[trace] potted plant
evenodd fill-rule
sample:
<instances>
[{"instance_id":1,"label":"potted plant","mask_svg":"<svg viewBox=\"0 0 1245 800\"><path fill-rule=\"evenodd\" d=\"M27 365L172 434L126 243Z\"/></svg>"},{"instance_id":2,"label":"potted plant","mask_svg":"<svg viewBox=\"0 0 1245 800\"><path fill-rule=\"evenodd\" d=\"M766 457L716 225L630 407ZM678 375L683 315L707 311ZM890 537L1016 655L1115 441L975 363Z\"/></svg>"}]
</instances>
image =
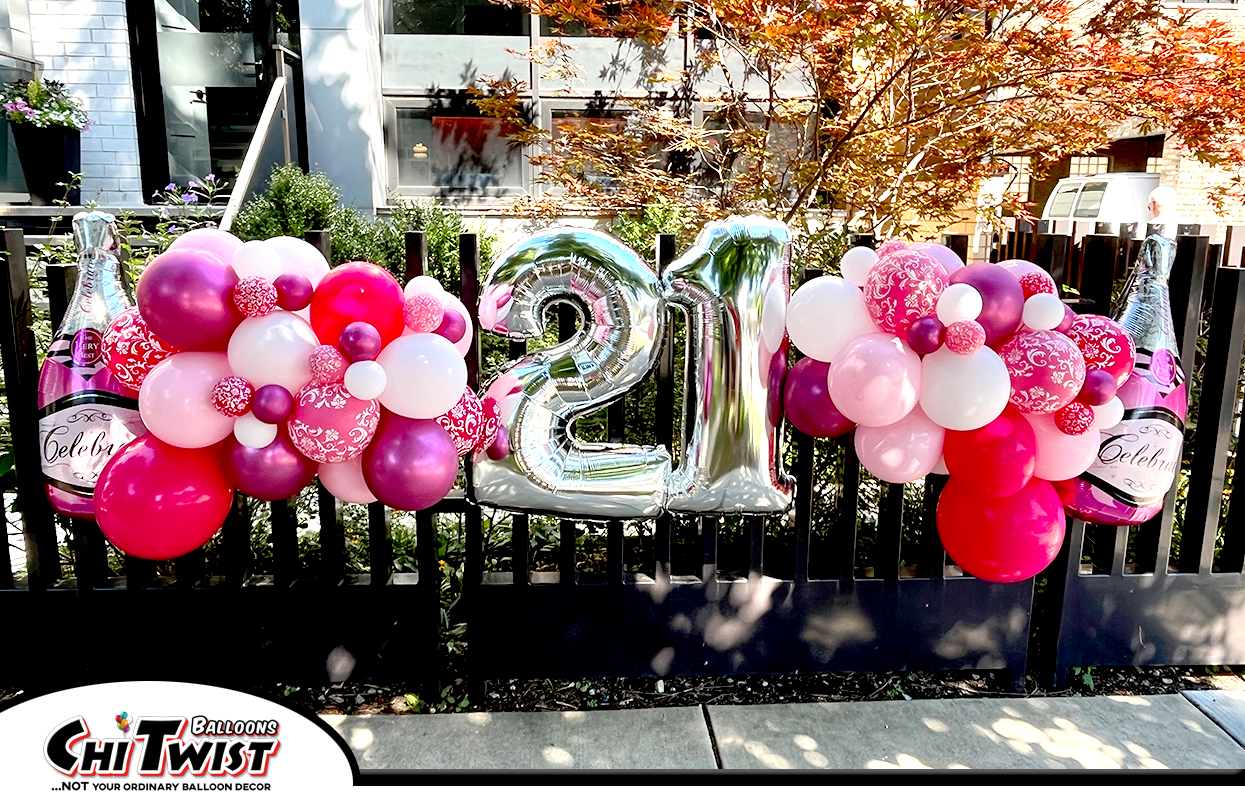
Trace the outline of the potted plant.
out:
<instances>
[{"instance_id":1,"label":"potted plant","mask_svg":"<svg viewBox=\"0 0 1245 800\"><path fill-rule=\"evenodd\" d=\"M79 205L80 199L74 176L81 170L80 133L90 123L79 102L67 94L63 83L43 79L36 73L32 79L16 81L6 85L0 93L0 102L10 122L32 205L49 205L63 199L71 205Z\"/></svg>"}]
</instances>

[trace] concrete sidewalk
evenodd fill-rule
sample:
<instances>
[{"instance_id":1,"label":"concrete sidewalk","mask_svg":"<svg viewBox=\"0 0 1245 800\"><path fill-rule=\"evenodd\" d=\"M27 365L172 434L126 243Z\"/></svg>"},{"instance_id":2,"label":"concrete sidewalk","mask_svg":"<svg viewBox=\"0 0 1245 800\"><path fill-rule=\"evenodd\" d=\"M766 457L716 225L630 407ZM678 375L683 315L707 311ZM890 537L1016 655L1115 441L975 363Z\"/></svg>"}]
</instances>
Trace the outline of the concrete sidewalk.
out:
<instances>
[{"instance_id":1,"label":"concrete sidewalk","mask_svg":"<svg viewBox=\"0 0 1245 800\"><path fill-rule=\"evenodd\" d=\"M919 768L1014 770L1053 769L1194 769L1245 770L1245 691L1198 691L1156 696L931 700L740 706L703 706L638 710L386 716L324 716L325 721L345 738L363 770L612 769L644 770L785 769L841 770Z\"/></svg>"}]
</instances>

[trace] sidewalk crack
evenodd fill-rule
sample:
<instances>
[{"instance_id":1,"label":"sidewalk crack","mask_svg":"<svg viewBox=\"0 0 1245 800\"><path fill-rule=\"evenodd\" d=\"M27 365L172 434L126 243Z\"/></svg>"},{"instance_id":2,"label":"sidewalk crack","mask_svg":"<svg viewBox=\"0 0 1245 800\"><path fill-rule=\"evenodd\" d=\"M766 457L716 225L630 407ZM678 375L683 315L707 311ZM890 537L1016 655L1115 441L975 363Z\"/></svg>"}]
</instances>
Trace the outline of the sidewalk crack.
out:
<instances>
[{"instance_id":1,"label":"sidewalk crack","mask_svg":"<svg viewBox=\"0 0 1245 800\"><path fill-rule=\"evenodd\" d=\"M702 711L710 741L717 769L722 770L723 766L713 726L707 705L701 704Z\"/></svg>"}]
</instances>

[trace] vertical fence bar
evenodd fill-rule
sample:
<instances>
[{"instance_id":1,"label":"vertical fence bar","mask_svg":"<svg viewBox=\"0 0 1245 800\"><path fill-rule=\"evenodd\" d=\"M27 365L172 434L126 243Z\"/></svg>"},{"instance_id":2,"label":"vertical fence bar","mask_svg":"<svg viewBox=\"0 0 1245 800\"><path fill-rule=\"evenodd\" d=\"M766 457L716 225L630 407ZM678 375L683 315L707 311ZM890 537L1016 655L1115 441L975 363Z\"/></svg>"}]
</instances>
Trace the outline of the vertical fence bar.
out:
<instances>
[{"instance_id":1,"label":"vertical fence bar","mask_svg":"<svg viewBox=\"0 0 1245 800\"><path fill-rule=\"evenodd\" d=\"M610 585L622 585L624 577L624 526L622 520L611 520L606 523L606 562L607 580ZM607 409L607 431L608 441L615 443L622 443L625 431L626 413L625 403L620 399Z\"/></svg>"},{"instance_id":2,"label":"vertical fence bar","mask_svg":"<svg viewBox=\"0 0 1245 800\"><path fill-rule=\"evenodd\" d=\"M967 234L946 234L942 236L942 243L954 252L960 259L966 263L969 261L969 248L970 236Z\"/></svg>"},{"instance_id":3,"label":"vertical fence bar","mask_svg":"<svg viewBox=\"0 0 1245 800\"><path fill-rule=\"evenodd\" d=\"M749 580L753 576L760 577L764 576L764 546L765 516L753 516L747 518L749 537Z\"/></svg>"},{"instance_id":4,"label":"vertical fence bar","mask_svg":"<svg viewBox=\"0 0 1245 800\"><path fill-rule=\"evenodd\" d=\"M878 519L874 573L875 577L891 580L898 579L902 552L902 533L904 484L886 483L879 509Z\"/></svg>"},{"instance_id":5,"label":"vertical fence bar","mask_svg":"<svg viewBox=\"0 0 1245 800\"><path fill-rule=\"evenodd\" d=\"M702 579L706 584L716 581L718 566L718 537L720 521L718 517L703 516L698 521L703 543Z\"/></svg>"},{"instance_id":6,"label":"vertical fence bar","mask_svg":"<svg viewBox=\"0 0 1245 800\"><path fill-rule=\"evenodd\" d=\"M530 585L531 578L530 569L530 517L526 514L515 513L511 517L512 581L515 586L526 587ZM526 341L509 341L509 358L514 359L522 357L526 352Z\"/></svg>"},{"instance_id":7,"label":"vertical fence bar","mask_svg":"<svg viewBox=\"0 0 1245 800\"><path fill-rule=\"evenodd\" d=\"M1223 268L1217 274L1200 399L1180 556L1181 571L1210 574L1222 505L1228 449L1231 443L1245 327L1245 286L1239 269Z\"/></svg>"},{"instance_id":8,"label":"vertical fence bar","mask_svg":"<svg viewBox=\"0 0 1245 800\"><path fill-rule=\"evenodd\" d=\"M665 338L657 368L656 403L656 433L657 443L664 446L673 453L673 426L676 413L674 406L674 380L673 375L674 341L672 320L667 318ZM669 576L672 549L671 518L668 512L663 511L655 520L654 528L655 564L656 576ZM672 234L662 233L657 236L655 249L658 275L663 274L666 268L676 257L676 237Z\"/></svg>"},{"instance_id":9,"label":"vertical fence bar","mask_svg":"<svg viewBox=\"0 0 1245 800\"><path fill-rule=\"evenodd\" d=\"M843 462L843 486L839 513L835 528L835 538L838 546L836 576L840 583L840 591L851 592L854 585L854 572L860 500L859 496L860 474L860 463L854 447L854 432L838 437Z\"/></svg>"},{"instance_id":10,"label":"vertical fence bar","mask_svg":"<svg viewBox=\"0 0 1245 800\"><path fill-rule=\"evenodd\" d=\"M286 587L292 585L298 576L297 514L292 500L277 500L269 503L270 513L270 542L273 552L273 565L274 581L277 586Z\"/></svg>"},{"instance_id":11,"label":"vertical fence bar","mask_svg":"<svg viewBox=\"0 0 1245 800\"><path fill-rule=\"evenodd\" d=\"M942 580L945 574L946 554L939 537L936 526L936 509L939 496L948 479L947 476L931 474L925 478L923 499L921 547L917 573L918 577Z\"/></svg>"},{"instance_id":12,"label":"vertical fence bar","mask_svg":"<svg viewBox=\"0 0 1245 800\"><path fill-rule=\"evenodd\" d=\"M249 576L251 557L251 520L249 508L246 498L239 493L235 492L233 504L221 529L225 585L232 587L241 587Z\"/></svg>"},{"instance_id":13,"label":"vertical fence bar","mask_svg":"<svg viewBox=\"0 0 1245 800\"><path fill-rule=\"evenodd\" d=\"M1232 493L1227 518L1224 525L1225 539L1220 558L1220 569L1225 572L1245 572L1245 452L1238 440L1234 455L1234 463Z\"/></svg>"},{"instance_id":14,"label":"vertical fence bar","mask_svg":"<svg viewBox=\"0 0 1245 800\"><path fill-rule=\"evenodd\" d=\"M576 551L578 527L574 520L564 518L559 521L559 551L558 558L560 583L567 585L577 583ZM578 330L579 320L577 312L569 304L561 303L556 308L559 342L565 342L572 338Z\"/></svg>"},{"instance_id":15,"label":"vertical fence bar","mask_svg":"<svg viewBox=\"0 0 1245 800\"><path fill-rule=\"evenodd\" d=\"M809 578L809 558L810 534L812 514L814 454L815 440L810 436L792 427L791 436L797 448L796 461L796 473L794 541L794 580L797 584L807 582Z\"/></svg>"},{"instance_id":16,"label":"vertical fence bar","mask_svg":"<svg viewBox=\"0 0 1245 800\"><path fill-rule=\"evenodd\" d=\"M467 322L473 333L471 346L465 356L469 390L478 389L480 376L480 331L476 311L478 306L480 259L479 240L476 234L459 234L460 299L469 312ZM465 558L462 596L463 612L468 624L468 644L470 648L472 623L485 611L478 602L478 590L484 580L484 550L482 512L477 504L470 502L464 512ZM468 693L473 702L483 702L487 689L484 676L475 667L469 667ZM467 499L474 502L475 495L473 471L469 453L464 462ZM434 593L428 597L435 601Z\"/></svg>"},{"instance_id":17,"label":"vertical fence bar","mask_svg":"<svg viewBox=\"0 0 1245 800\"><path fill-rule=\"evenodd\" d=\"M426 274L428 261L427 250L427 238L424 231L406 231L404 237L405 270L404 275L405 283L418 276Z\"/></svg>"},{"instance_id":18,"label":"vertical fence bar","mask_svg":"<svg viewBox=\"0 0 1245 800\"><path fill-rule=\"evenodd\" d=\"M1118 237L1096 234L1089 234L1083 240L1083 268L1081 276L1080 289L1082 295L1090 300L1089 313L1109 315L1110 309L1116 250L1118 246Z\"/></svg>"},{"instance_id":19,"label":"vertical fence bar","mask_svg":"<svg viewBox=\"0 0 1245 800\"><path fill-rule=\"evenodd\" d=\"M4 284L3 309L0 313L0 359L3 363L14 459L15 487L22 513L26 547L28 580L31 588L45 588L61 578L54 512L44 493L38 442L38 354L33 332L30 288L23 233L16 229L4 229L4 248L1 254L8 274ZM8 586L12 585L11 568L5 568L0 579ZM7 536L2 559L8 564Z\"/></svg>"},{"instance_id":20,"label":"vertical fence bar","mask_svg":"<svg viewBox=\"0 0 1245 800\"><path fill-rule=\"evenodd\" d=\"M389 510L383 503L375 502L368 505L368 534L370 570L370 585L375 588L387 587L391 574L392 554L388 538Z\"/></svg>"}]
</instances>

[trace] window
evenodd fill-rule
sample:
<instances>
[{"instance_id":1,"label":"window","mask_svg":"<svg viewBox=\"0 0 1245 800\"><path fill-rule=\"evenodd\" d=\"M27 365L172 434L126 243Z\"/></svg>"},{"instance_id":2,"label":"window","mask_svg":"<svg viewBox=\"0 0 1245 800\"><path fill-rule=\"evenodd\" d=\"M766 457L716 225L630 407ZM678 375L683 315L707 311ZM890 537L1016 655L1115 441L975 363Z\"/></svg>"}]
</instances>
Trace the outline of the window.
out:
<instances>
[{"instance_id":1,"label":"window","mask_svg":"<svg viewBox=\"0 0 1245 800\"><path fill-rule=\"evenodd\" d=\"M1089 176L1103 173L1109 171L1109 158L1105 156L1091 156L1073 156L1070 160L1070 169L1069 176Z\"/></svg>"},{"instance_id":2,"label":"window","mask_svg":"<svg viewBox=\"0 0 1245 800\"><path fill-rule=\"evenodd\" d=\"M1065 218L1071 215L1074 201L1081 184L1073 184L1061 187L1054 196L1045 215L1052 218Z\"/></svg>"},{"instance_id":3,"label":"window","mask_svg":"<svg viewBox=\"0 0 1245 800\"><path fill-rule=\"evenodd\" d=\"M507 140L504 121L490 118L445 114L433 109L398 108L396 112L395 139L396 143L398 188L400 193L481 196L511 193L522 188L522 149Z\"/></svg>"},{"instance_id":4,"label":"window","mask_svg":"<svg viewBox=\"0 0 1245 800\"><path fill-rule=\"evenodd\" d=\"M502 36L527 36L530 28L530 15L518 5L510 7L493 4L484 0L390 0L390 18L385 32L397 34Z\"/></svg>"},{"instance_id":5,"label":"window","mask_svg":"<svg viewBox=\"0 0 1245 800\"><path fill-rule=\"evenodd\" d=\"M1146 163L1146 173L1157 173L1161 172L1162 157L1148 157Z\"/></svg>"},{"instance_id":6,"label":"window","mask_svg":"<svg viewBox=\"0 0 1245 800\"><path fill-rule=\"evenodd\" d=\"M582 133L598 133L618 134L623 132L626 126L626 120L622 112L610 110L590 109L572 109L558 110L554 109L551 114L551 131L553 139L552 146L556 149L560 139ZM604 191L615 191L618 187L616 178L598 171L586 164L583 167L583 180Z\"/></svg>"},{"instance_id":7,"label":"window","mask_svg":"<svg viewBox=\"0 0 1245 800\"><path fill-rule=\"evenodd\" d=\"M1094 218L1098 216L1107 186L1107 182L1092 182L1086 183L1077 201L1074 216L1080 218Z\"/></svg>"},{"instance_id":8,"label":"window","mask_svg":"<svg viewBox=\"0 0 1245 800\"><path fill-rule=\"evenodd\" d=\"M1006 185L1004 191L1018 196L1020 202L1027 203L1031 197L1031 185L1030 156L1002 156L1001 160L1007 163L1011 167L1005 176Z\"/></svg>"}]
</instances>

